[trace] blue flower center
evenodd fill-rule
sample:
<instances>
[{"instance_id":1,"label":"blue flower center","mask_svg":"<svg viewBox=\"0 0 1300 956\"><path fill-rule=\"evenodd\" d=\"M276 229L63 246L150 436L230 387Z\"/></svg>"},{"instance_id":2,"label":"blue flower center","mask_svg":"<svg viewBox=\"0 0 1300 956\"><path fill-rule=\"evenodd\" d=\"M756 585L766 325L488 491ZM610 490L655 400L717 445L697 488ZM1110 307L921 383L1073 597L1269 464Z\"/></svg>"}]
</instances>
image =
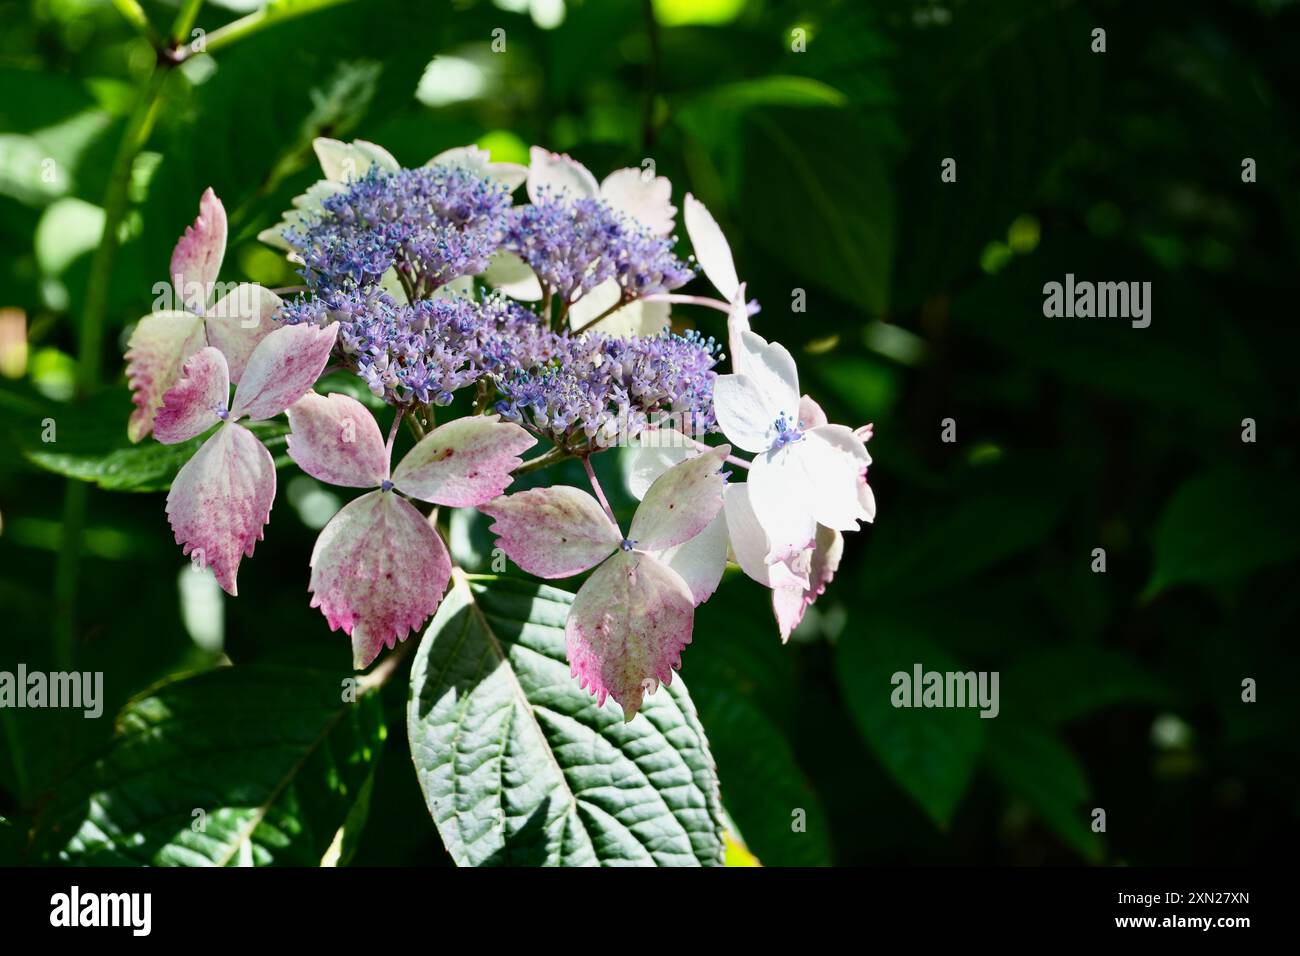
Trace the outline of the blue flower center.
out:
<instances>
[{"instance_id":1,"label":"blue flower center","mask_svg":"<svg viewBox=\"0 0 1300 956\"><path fill-rule=\"evenodd\" d=\"M776 434L771 450L777 451L794 442L803 438L803 433L798 426L800 423L788 422L783 412L774 423Z\"/></svg>"},{"instance_id":2,"label":"blue flower center","mask_svg":"<svg viewBox=\"0 0 1300 956\"><path fill-rule=\"evenodd\" d=\"M393 484L391 480L385 479L381 483L380 490L383 492L388 492L393 488Z\"/></svg>"},{"instance_id":3,"label":"blue flower center","mask_svg":"<svg viewBox=\"0 0 1300 956\"><path fill-rule=\"evenodd\" d=\"M625 538L620 545L621 549L625 552L629 552L633 549L637 542L633 540Z\"/></svg>"}]
</instances>

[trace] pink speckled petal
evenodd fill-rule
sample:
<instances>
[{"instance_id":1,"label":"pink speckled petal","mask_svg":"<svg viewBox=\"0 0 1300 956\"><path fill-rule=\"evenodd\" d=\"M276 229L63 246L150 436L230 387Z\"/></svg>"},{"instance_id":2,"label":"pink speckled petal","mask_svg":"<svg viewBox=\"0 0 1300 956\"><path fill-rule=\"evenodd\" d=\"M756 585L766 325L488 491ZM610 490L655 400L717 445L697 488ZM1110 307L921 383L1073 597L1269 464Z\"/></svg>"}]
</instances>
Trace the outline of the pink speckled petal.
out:
<instances>
[{"instance_id":1,"label":"pink speckled petal","mask_svg":"<svg viewBox=\"0 0 1300 956\"><path fill-rule=\"evenodd\" d=\"M166 509L175 538L188 556L199 551L198 564L211 568L220 586L232 595L237 594L236 577L241 556L251 556L271 511L276 489L276 475L272 455L250 431L233 423L227 423L208 439L178 473L169 491Z\"/></svg>"},{"instance_id":2,"label":"pink speckled petal","mask_svg":"<svg viewBox=\"0 0 1300 956\"><path fill-rule=\"evenodd\" d=\"M794 630L802 620L806 611L825 590L838 568L843 552L843 535L838 531L819 526L809 568L809 585L806 589L796 586L774 588L772 594L773 608L783 643L787 641Z\"/></svg>"},{"instance_id":3,"label":"pink speckled petal","mask_svg":"<svg viewBox=\"0 0 1300 956\"><path fill-rule=\"evenodd\" d=\"M489 530L498 536L498 543L510 559L526 572L545 578L564 578L590 569L619 547L622 540L621 532L608 518L597 501L590 494L569 486L554 486L549 488L534 489L499 498L479 508L482 512L496 519Z\"/></svg>"},{"instance_id":4,"label":"pink speckled petal","mask_svg":"<svg viewBox=\"0 0 1300 956\"><path fill-rule=\"evenodd\" d=\"M523 463L519 455L534 445L537 441L517 424L499 421L498 415L464 417L439 426L417 443L396 467L393 474L394 484L406 494L422 500L453 507L474 507L496 498L512 482L512 471Z\"/></svg>"},{"instance_id":5,"label":"pink speckled petal","mask_svg":"<svg viewBox=\"0 0 1300 956\"><path fill-rule=\"evenodd\" d=\"M271 418L286 409L308 391L319 377L327 362L337 334L338 326L334 324L324 327L303 324L282 326L269 333L254 349L236 392L231 411L234 418L246 417L253 421Z\"/></svg>"},{"instance_id":6,"label":"pink speckled petal","mask_svg":"<svg viewBox=\"0 0 1300 956\"><path fill-rule=\"evenodd\" d=\"M388 476L388 453L379 427L370 411L352 397L337 393L325 396L309 391L287 409L291 432L287 439L288 454L304 472L322 481L338 486L368 488L378 487Z\"/></svg>"},{"instance_id":7,"label":"pink speckled petal","mask_svg":"<svg viewBox=\"0 0 1300 956\"><path fill-rule=\"evenodd\" d=\"M435 612L447 588L451 572L451 560L439 535L414 506L393 492L374 491L350 502L333 517L319 535L311 557L311 606L320 608L332 630L341 629L351 636L356 669L366 668L385 646L392 648Z\"/></svg>"},{"instance_id":8,"label":"pink speckled petal","mask_svg":"<svg viewBox=\"0 0 1300 956\"><path fill-rule=\"evenodd\" d=\"M182 377L165 394L162 407L158 410L154 425L154 435L162 444L174 444L186 441L218 423L226 411L229 399L229 379L226 360L220 351L210 346L201 349L188 359L185 364Z\"/></svg>"},{"instance_id":9,"label":"pink speckled petal","mask_svg":"<svg viewBox=\"0 0 1300 956\"><path fill-rule=\"evenodd\" d=\"M211 301L213 290L224 256L227 239L227 220L224 207L210 187L201 196L199 215L178 241L172 253L169 274L179 299L187 310L202 314Z\"/></svg>"},{"instance_id":10,"label":"pink speckled petal","mask_svg":"<svg viewBox=\"0 0 1300 956\"><path fill-rule=\"evenodd\" d=\"M136 406L128 422L128 435L131 441L138 442L152 431L155 416L165 394L180 375L184 361L205 345L202 319L190 313L181 311L161 311L146 316L138 322L129 340L126 354L128 383Z\"/></svg>"},{"instance_id":11,"label":"pink speckled petal","mask_svg":"<svg viewBox=\"0 0 1300 956\"><path fill-rule=\"evenodd\" d=\"M284 304L279 296L260 285L242 283L213 305L205 322L208 342L222 351L229 364L231 381L238 384L254 350L264 337L280 325L273 318Z\"/></svg>"},{"instance_id":12,"label":"pink speckled petal","mask_svg":"<svg viewBox=\"0 0 1300 956\"><path fill-rule=\"evenodd\" d=\"M642 550L657 551L673 547L695 537L714 519L722 507L725 482L720 470L731 447L722 445L680 463L667 470L652 483L633 519L628 537Z\"/></svg>"},{"instance_id":13,"label":"pink speckled petal","mask_svg":"<svg viewBox=\"0 0 1300 956\"><path fill-rule=\"evenodd\" d=\"M682 650L690 643L695 606L690 589L680 576L648 554L620 551L599 567L577 593L566 623L566 649L573 676L596 697L599 707L609 695L622 706L627 722L637 713L645 695L672 681L672 670L680 667Z\"/></svg>"}]
</instances>

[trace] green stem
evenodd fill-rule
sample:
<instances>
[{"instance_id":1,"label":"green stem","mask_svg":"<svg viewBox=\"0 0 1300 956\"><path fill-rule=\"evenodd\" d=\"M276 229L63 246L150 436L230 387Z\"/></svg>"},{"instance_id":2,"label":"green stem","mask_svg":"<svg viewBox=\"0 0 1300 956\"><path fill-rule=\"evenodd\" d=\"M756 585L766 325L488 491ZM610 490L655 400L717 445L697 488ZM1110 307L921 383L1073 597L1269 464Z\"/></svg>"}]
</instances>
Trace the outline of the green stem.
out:
<instances>
[{"instance_id":1,"label":"green stem","mask_svg":"<svg viewBox=\"0 0 1300 956\"><path fill-rule=\"evenodd\" d=\"M135 158L146 143L156 121L158 106L168 71L160 62L147 80L129 120L110 172L104 203L105 216L101 242L92 256L78 346L77 381L80 398L85 399L99 383L104 320L106 316L113 262L128 204L130 182ZM71 478L66 485L62 517L62 533L54 583L53 647L56 664L61 669L69 669L75 657L76 629L75 607L89 488L86 484Z\"/></svg>"},{"instance_id":2,"label":"green stem","mask_svg":"<svg viewBox=\"0 0 1300 956\"><path fill-rule=\"evenodd\" d=\"M512 473L517 477L547 467L571 457L576 457L566 449L559 446L555 446L541 455L525 462Z\"/></svg>"},{"instance_id":3,"label":"green stem","mask_svg":"<svg viewBox=\"0 0 1300 956\"><path fill-rule=\"evenodd\" d=\"M314 2L306 2L271 4L208 33L206 40L206 52L210 54L246 36L279 22L329 7L354 0L314 0Z\"/></svg>"},{"instance_id":4,"label":"green stem","mask_svg":"<svg viewBox=\"0 0 1300 956\"><path fill-rule=\"evenodd\" d=\"M104 204L105 218L101 241L92 258L86 291L78 356L78 385L83 396L98 384L104 319L106 315L113 260L120 238L121 226L127 211L132 171L135 159L149 138L156 120L160 98L169 70L159 63L146 82L129 120L111 169Z\"/></svg>"},{"instance_id":5,"label":"green stem","mask_svg":"<svg viewBox=\"0 0 1300 956\"><path fill-rule=\"evenodd\" d=\"M203 0L185 0L172 27L171 36L174 44L180 45L188 38Z\"/></svg>"},{"instance_id":6,"label":"green stem","mask_svg":"<svg viewBox=\"0 0 1300 956\"><path fill-rule=\"evenodd\" d=\"M160 46L160 39L137 0L112 0L114 6L129 23L146 39L156 48Z\"/></svg>"}]
</instances>

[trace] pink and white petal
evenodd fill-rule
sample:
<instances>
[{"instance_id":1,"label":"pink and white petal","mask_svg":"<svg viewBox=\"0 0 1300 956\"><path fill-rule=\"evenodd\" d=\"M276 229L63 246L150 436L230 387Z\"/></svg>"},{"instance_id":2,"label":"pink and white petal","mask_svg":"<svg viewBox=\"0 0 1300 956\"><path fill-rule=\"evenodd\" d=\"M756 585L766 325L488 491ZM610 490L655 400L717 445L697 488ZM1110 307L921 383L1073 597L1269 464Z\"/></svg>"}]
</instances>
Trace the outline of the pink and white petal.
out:
<instances>
[{"instance_id":1,"label":"pink and white petal","mask_svg":"<svg viewBox=\"0 0 1300 956\"><path fill-rule=\"evenodd\" d=\"M599 187L593 175L585 166L565 154L556 154L534 145L530 150L530 162L527 183L527 193L531 202L536 203L543 198L555 199L566 193L570 200L599 196Z\"/></svg>"},{"instance_id":2,"label":"pink and white petal","mask_svg":"<svg viewBox=\"0 0 1300 956\"><path fill-rule=\"evenodd\" d=\"M748 452L766 452L772 445L776 435L775 423L780 415L780 410L768 404L767 397L760 389L756 380L744 374L718 375L714 382L713 403L718 426L729 441Z\"/></svg>"},{"instance_id":3,"label":"pink and white petal","mask_svg":"<svg viewBox=\"0 0 1300 956\"><path fill-rule=\"evenodd\" d=\"M586 571L597 564L621 545L622 535L591 494L569 486L555 486L548 488L534 489L499 498L478 509L495 519L489 530L498 537L498 544L510 559L526 572L545 578L564 578Z\"/></svg>"},{"instance_id":4,"label":"pink and white petal","mask_svg":"<svg viewBox=\"0 0 1300 956\"><path fill-rule=\"evenodd\" d=\"M497 415L482 416L468 416L440 425L418 442L401 461L393 472L393 484L409 496L441 505L453 507L474 507L498 497L513 480L512 471L523 463L519 456L537 441L516 423L500 421Z\"/></svg>"},{"instance_id":5,"label":"pink and white petal","mask_svg":"<svg viewBox=\"0 0 1300 956\"><path fill-rule=\"evenodd\" d=\"M623 168L610 173L601 183L600 196L613 207L641 223L655 235L666 236L673 232L676 209L671 202L671 183L666 177L656 176L641 168Z\"/></svg>"},{"instance_id":6,"label":"pink and white petal","mask_svg":"<svg viewBox=\"0 0 1300 956\"><path fill-rule=\"evenodd\" d=\"M633 518L628 537L640 550L659 551L673 547L693 538L706 528L721 510L725 479L720 472L726 457L730 452L730 446L722 445L673 466L656 479L647 491Z\"/></svg>"},{"instance_id":7,"label":"pink and white petal","mask_svg":"<svg viewBox=\"0 0 1300 956\"><path fill-rule=\"evenodd\" d=\"M253 351L236 391L231 413L234 418L246 417L253 421L268 419L282 412L308 391L320 376L329 358L338 330L336 323L321 327L305 324L280 326L266 335Z\"/></svg>"},{"instance_id":8,"label":"pink and white petal","mask_svg":"<svg viewBox=\"0 0 1300 956\"><path fill-rule=\"evenodd\" d=\"M175 444L189 440L221 421L226 412L229 400L229 377L225 358L218 349L209 346L201 349L186 361L182 375L164 396L162 407L157 412L153 430L156 439L163 444Z\"/></svg>"},{"instance_id":9,"label":"pink and white petal","mask_svg":"<svg viewBox=\"0 0 1300 956\"><path fill-rule=\"evenodd\" d=\"M212 189L208 187L201 197L199 214L192 225L188 226L174 248L170 262L170 277L178 297L187 310L202 314L210 302L223 259L227 241L227 217L223 206Z\"/></svg>"},{"instance_id":10,"label":"pink and white petal","mask_svg":"<svg viewBox=\"0 0 1300 956\"><path fill-rule=\"evenodd\" d=\"M505 250L498 250L492 257L482 277L488 284L511 298L521 301L540 301L544 294L540 282L531 267L520 256Z\"/></svg>"},{"instance_id":11,"label":"pink and white petal","mask_svg":"<svg viewBox=\"0 0 1300 956\"><path fill-rule=\"evenodd\" d=\"M220 349L227 359L231 381L238 384L253 351L264 337L279 326L273 318L284 304L279 296L263 286L249 283L241 283L213 304L205 321L208 343Z\"/></svg>"},{"instance_id":12,"label":"pink and white petal","mask_svg":"<svg viewBox=\"0 0 1300 956\"><path fill-rule=\"evenodd\" d=\"M325 137L318 137L312 143L326 180L343 183L363 177L372 166L378 166L382 171L391 172L397 171L401 166L384 147L362 140L358 140L348 143Z\"/></svg>"},{"instance_id":13,"label":"pink and white petal","mask_svg":"<svg viewBox=\"0 0 1300 956\"><path fill-rule=\"evenodd\" d=\"M813 516L818 523L842 531L858 530L858 521L872 521L875 511L864 508L861 495L862 475L871 460L864 443L846 425L820 425L804 432L803 438L788 446L791 464L803 473L802 483L810 490Z\"/></svg>"},{"instance_id":14,"label":"pink and white petal","mask_svg":"<svg viewBox=\"0 0 1300 956\"><path fill-rule=\"evenodd\" d=\"M630 493L639 500L643 499L653 482L673 466L700 453L700 449L689 442L680 431L669 428L654 428L641 431L630 447L625 450L621 461L625 483Z\"/></svg>"},{"instance_id":15,"label":"pink and white petal","mask_svg":"<svg viewBox=\"0 0 1300 956\"><path fill-rule=\"evenodd\" d=\"M349 396L337 393L325 396L309 391L287 409L291 432L287 438L287 453L303 471L320 480L337 486L369 488L377 487L388 477L389 455L380 429L371 412L362 404Z\"/></svg>"},{"instance_id":16,"label":"pink and white petal","mask_svg":"<svg viewBox=\"0 0 1300 956\"><path fill-rule=\"evenodd\" d=\"M799 413L799 427L805 430L828 424L828 419L824 411L818 403L806 394L800 398Z\"/></svg>"},{"instance_id":17,"label":"pink and white petal","mask_svg":"<svg viewBox=\"0 0 1300 956\"><path fill-rule=\"evenodd\" d=\"M807 569L810 560L806 555L808 549L790 554L786 560L769 563L768 554L772 550L767 533L754 511L751 503L748 483L728 485L724 495L724 510L731 553L736 562L749 577L768 588L796 587L801 591L809 584Z\"/></svg>"},{"instance_id":18,"label":"pink and white petal","mask_svg":"<svg viewBox=\"0 0 1300 956\"><path fill-rule=\"evenodd\" d=\"M826 589L838 568L843 553L843 538L840 532L824 527L817 528L817 539L812 553L809 570L809 583L806 588L794 587L781 587L773 590L773 608L783 644L802 620L806 611Z\"/></svg>"},{"instance_id":19,"label":"pink and white petal","mask_svg":"<svg viewBox=\"0 0 1300 956\"><path fill-rule=\"evenodd\" d=\"M670 684L673 670L680 667L682 650L690 643L695 605L690 589L678 574L645 553L619 551L598 568L577 593L566 623L566 649L573 676L595 696L600 707L608 695L621 705L626 722L631 720L640 708L644 695L655 691L661 683Z\"/></svg>"},{"instance_id":20,"label":"pink and white petal","mask_svg":"<svg viewBox=\"0 0 1300 956\"><path fill-rule=\"evenodd\" d=\"M728 536L725 513L721 509L708 526L696 536L676 546L654 553L654 557L677 573L690 589L696 606L707 600L715 592L725 570L727 560Z\"/></svg>"},{"instance_id":21,"label":"pink and white petal","mask_svg":"<svg viewBox=\"0 0 1300 956\"><path fill-rule=\"evenodd\" d=\"M208 439L178 473L168 493L166 511L177 542L187 555L199 552L199 563L212 569L220 586L232 596L237 594L236 578L241 556L251 556L271 511L276 489L275 465L271 454L251 432L235 423L227 423Z\"/></svg>"},{"instance_id":22,"label":"pink and white petal","mask_svg":"<svg viewBox=\"0 0 1300 956\"><path fill-rule=\"evenodd\" d=\"M768 538L769 546L767 562L786 561L810 547L814 541L819 504L816 499L818 492L806 467L808 460L800 455L806 444L806 437L775 452L756 457L751 465L746 482L749 487L750 503Z\"/></svg>"},{"instance_id":23,"label":"pink and white petal","mask_svg":"<svg viewBox=\"0 0 1300 956\"><path fill-rule=\"evenodd\" d=\"M859 502L864 520L870 523L874 522L876 511L876 501L873 490L867 481L864 473L859 484Z\"/></svg>"},{"instance_id":24,"label":"pink and white petal","mask_svg":"<svg viewBox=\"0 0 1300 956\"><path fill-rule=\"evenodd\" d=\"M696 259L704 273L726 301L731 302L736 298L740 286L731 250L725 236L712 215L704 204L688 193L684 202L684 217L687 233L691 241Z\"/></svg>"},{"instance_id":25,"label":"pink and white petal","mask_svg":"<svg viewBox=\"0 0 1300 956\"><path fill-rule=\"evenodd\" d=\"M205 345L203 321L192 313L181 311L160 311L144 317L137 324L129 340L126 355L127 377L135 407L128 424L128 434L131 441L138 442L152 430L156 413L166 392L180 376L184 361Z\"/></svg>"},{"instance_id":26,"label":"pink and white petal","mask_svg":"<svg viewBox=\"0 0 1300 956\"><path fill-rule=\"evenodd\" d=\"M311 555L311 607L319 607L333 630L341 629L351 636L356 670L366 668L385 646L391 649L435 612L446 590L451 575L451 562L443 541L424 516L408 502L392 492L374 491L355 499L340 510L321 531Z\"/></svg>"}]
</instances>

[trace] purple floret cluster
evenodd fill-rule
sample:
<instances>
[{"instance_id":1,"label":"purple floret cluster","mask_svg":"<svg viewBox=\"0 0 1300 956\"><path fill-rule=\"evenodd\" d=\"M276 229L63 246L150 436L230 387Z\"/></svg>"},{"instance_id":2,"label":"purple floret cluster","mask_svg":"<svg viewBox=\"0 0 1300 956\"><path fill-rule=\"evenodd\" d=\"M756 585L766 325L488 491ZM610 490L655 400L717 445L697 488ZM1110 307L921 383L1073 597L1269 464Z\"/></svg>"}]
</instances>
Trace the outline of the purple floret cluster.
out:
<instances>
[{"instance_id":1,"label":"purple floret cluster","mask_svg":"<svg viewBox=\"0 0 1300 956\"><path fill-rule=\"evenodd\" d=\"M434 166L389 172L374 168L323 203L322 216L285 235L301 255L308 291L284 306L279 319L288 324L339 325L335 359L358 374L376 396L395 406L451 404L456 392L470 385L491 385L501 415L568 446L582 439L606 443L636 434L669 414L696 434L713 430L712 390L719 347L693 332L624 339L594 331L580 334L552 330L545 316L496 292L472 298L434 293L452 279L481 273L498 248L515 252L528 263L556 302L570 303L611 278L623 288L623 302L677 288L692 278L692 270L674 256L671 243L599 199L542 198L536 203L513 207L509 189L459 166ZM405 295L383 278L394 269Z\"/></svg>"}]
</instances>

